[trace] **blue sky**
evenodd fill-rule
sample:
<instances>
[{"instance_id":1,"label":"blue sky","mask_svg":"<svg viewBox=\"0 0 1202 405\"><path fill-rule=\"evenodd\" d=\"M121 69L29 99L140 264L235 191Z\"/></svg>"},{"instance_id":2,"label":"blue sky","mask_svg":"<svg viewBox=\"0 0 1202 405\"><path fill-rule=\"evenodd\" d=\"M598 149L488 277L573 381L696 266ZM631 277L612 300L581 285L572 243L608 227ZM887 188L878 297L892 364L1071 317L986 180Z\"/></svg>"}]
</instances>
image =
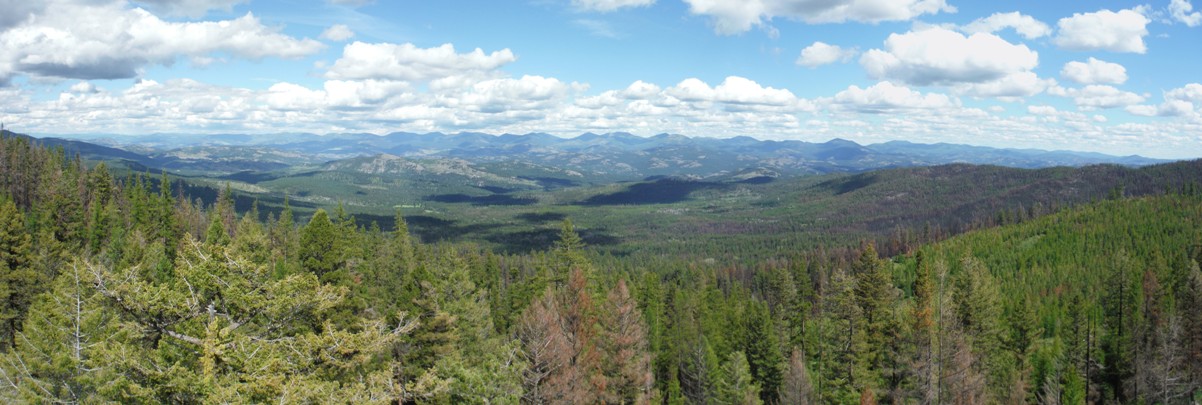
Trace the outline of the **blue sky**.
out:
<instances>
[{"instance_id":1,"label":"blue sky","mask_svg":"<svg viewBox=\"0 0 1202 405\"><path fill-rule=\"evenodd\" d=\"M0 18L0 118L12 129L37 135L145 134L149 133L428 132L550 133L570 137L585 132L624 131L646 136L664 132L700 136L823 141L838 137L868 143L896 140L1081 150L1175 158L1202 157L1202 13L1188 0L1121 2L902 0L591 0L473 1L55 0L0 0L0 8L14 11Z\"/></svg>"}]
</instances>

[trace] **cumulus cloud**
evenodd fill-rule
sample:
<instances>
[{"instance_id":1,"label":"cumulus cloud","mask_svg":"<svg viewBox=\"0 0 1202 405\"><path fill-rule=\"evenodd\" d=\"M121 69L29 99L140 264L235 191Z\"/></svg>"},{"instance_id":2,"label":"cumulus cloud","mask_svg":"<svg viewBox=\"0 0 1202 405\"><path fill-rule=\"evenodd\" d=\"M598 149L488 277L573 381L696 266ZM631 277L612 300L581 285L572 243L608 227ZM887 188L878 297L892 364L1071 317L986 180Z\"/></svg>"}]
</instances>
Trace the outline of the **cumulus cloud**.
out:
<instances>
[{"instance_id":1,"label":"cumulus cloud","mask_svg":"<svg viewBox=\"0 0 1202 405\"><path fill-rule=\"evenodd\" d=\"M1145 53L1147 48L1142 38L1148 34L1146 26L1150 21L1145 15L1136 10L1127 9L1117 12L1106 10L1090 13L1076 13L1072 16L1060 19L1058 23L1059 32L1052 42L1065 49L1088 51L1102 50L1114 52Z\"/></svg>"},{"instance_id":2,"label":"cumulus cloud","mask_svg":"<svg viewBox=\"0 0 1202 405\"><path fill-rule=\"evenodd\" d=\"M803 49L795 63L799 65L814 68L822 65L840 62L846 62L852 59L858 54L858 50L845 48L835 45L831 45L821 42L814 42L813 44Z\"/></svg>"},{"instance_id":3,"label":"cumulus cloud","mask_svg":"<svg viewBox=\"0 0 1202 405\"><path fill-rule=\"evenodd\" d=\"M315 40L293 38L263 24L251 13L232 20L178 23L165 21L142 9L126 9L119 2L95 6L54 2L38 18L0 33L0 82L19 74L43 77L88 79L115 79L136 77L139 69L153 64L169 65L179 57L203 57L215 53L256 60L268 57L296 58L313 54L324 46Z\"/></svg>"},{"instance_id":4,"label":"cumulus cloud","mask_svg":"<svg viewBox=\"0 0 1202 405\"><path fill-rule=\"evenodd\" d=\"M152 10L175 16L200 17L204 15L211 10L216 10L231 11L234 5L245 2L247 0L133 0L133 3L146 6Z\"/></svg>"},{"instance_id":5,"label":"cumulus cloud","mask_svg":"<svg viewBox=\"0 0 1202 405\"><path fill-rule=\"evenodd\" d=\"M995 35L987 33L978 33L968 36L940 27L931 27L927 29L900 34L892 34L885 40L884 49L870 49L860 58L860 62L871 78L896 80L913 85L946 85L962 83L982 83L1001 79L1015 73L1029 71L1038 65L1038 53L1021 44L1012 44Z\"/></svg>"},{"instance_id":6,"label":"cumulus cloud","mask_svg":"<svg viewBox=\"0 0 1202 405\"><path fill-rule=\"evenodd\" d=\"M1146 116L1177 117L1197 117L1201 112L1197 111L1196 107L1202 105L1202 84L1196 83L1191 83L1179 88L1173 89L1164 93L1161 105L1132 105L1125 108L1128 112L1135 115Z\"/></svg>"},{"instance_id":7,"label":"cumulus cloud","mask_svg":"<svg viewBox=\"0 0 1202 405\"><path fill-rule=\"evenodd\" d=\"M735 76L730 76L717 86L711 87L705 82L695 78L685 79L676 85L665 90L665 94L683 101L709 103L715 102L742 105L785 106L796 103L799 99L789 90L762 86L756 82L746 78Z\"/></svg>"},{"instance_id":8,"label":"cumulus cloud","mask_svg":"<svg viewBox=\"0 0 1202 405\"><path fill-rule=\"evenodd\" d=\"M334 24L321 33L320 38L332 41L339 42L345 41L355 36L355 34L347 25L341 24Z\"/></svg>"},{"instance_id":9,"label":"cumulus cloud","mask_svg":"<svg viewBox=\"0 0 1202 405\"><path fill-rule=\"evenodd\" d=\"M487 54L479 48L467 53L457 53L452 43L432 48L421 48L412 44L366 43L357 41L345 46L342 55L326 72L326 78L351 80L360 79L385 79L411 81L427 81L446 78L486 74L516 60L515 56L508 48Z\"/></svg>"},{"instance_id":10,"label":"cumulus cloud","mask_svg":"<svg viewBox=\"0 0 1202 405\"><path fill-rule=\"evenodd\" d=\"M654 4L656 0L572 0L572 4L580 9L603 12L609 12L624 8L648 6Z\"/></svg>"},{"instance_id":11,"label":"cumulus cloud","mask_svg":"<svg viewBox=\"0 0 1202 405\"><path fill-rule=\"evenodd\" d=\"M1193 7L1189 0L1171 0L1169 7L1170 14L1173 19L1190 27L1195 27L1202 24L1202 13L1198 12L1192 12Z\"/></svg>"},{"instance_id":12,"label":"cumulus cloud","mask_svg":"<svg viewBox=\"0 0 1202 405\"><path fill-rule=\"evenodd\" d=\"M0 32L18 24L25 22L45 9L45 2L40 1L20 0L0 0L0 10L5 10L0 15Z\"/></svg>"},{"instance_id":13,"label":"cumulus cloud","mask_svg":"<svg viewBox=\"0 0 1202 405\"><path fill-rule=\"evenodd\" d=\"M833 96L833 102L838 105L861 112L874 113L881 113L900 110L927 109L937 109L953 107L958 104L946 95L934 93L924 94L904 86L887 81L883 81L864 89L853 85Z\"/></svg>"},{"instance_id":14,"label":"cumulus cloud","mask_svg":"<svg viewBox=\"0 0 1202 405\"><path fill-rule=\"evenodd\" d=\"M316 88L282 82L263 90L216 86L185 79L158 82L144 79L125 91L113 92L79 83L56 99L33 99L28 91L17 88L1 89L0 120L43 133L105 132L110 133L188 132L195 133L276 133L283 129L314 132L471 131L523 133L539 131L571 136L582 132L631 131L639 134L672 133L720 137L750 134L762 139L800 139L820 141L840 137L868 143L900 138L923 142L964 142L1000 146L1019 144L1052 149L1102 145L1103 151L1181 156L1183 151L1197 150L1197 124L1189 120L1159 120L1137 124L1107 124L1105 116L1038 106L1027 107L1026 113L1003 117L982 109L962 107L956 98L944 94L920 92L894 82L881 82L866 88L851 86L830 97L809 101L749 79L730 77L715 85L690 79L669 87L641 81L586 97L587 86L539 76L477 78L460 87L434 89L401 81L331 79ZM1192 84L1165 93L1165 98L1202 98L1202 85ZM1157 137L1156 149L1149 149L1147 137ZM1183 103L1172 103L1163 114L1170 114ZM694 94L689 100L678 99L673 94ZM1158 106L1152 106L1154 114L1161 114Z\"/></svg>"},{"instance_id":15,"label":"cumulus cloud","mask_svg":"<svg viewBox=\"0 0 1202 405\"><path fill-rule=\"evenodd\" d=\"M1190 101L1197 103L1202 103L1202 84L1196 83L1191 83L1179 88L1166 92L1165 97L1166 99Z\"/></svg>"},{"instance_id":16,"label":"cumulus cloud","mask_svg":"<svg viewBox=\"0 0 1202 405\"><path fill-rule=\"evenodd\" d=\"M75 93L80 93L84 94L97 93L99 92L98 88L93 84L85 81L81 81L69 87L69 91Z\"/></svg>"},{"instance_id":17,"label":"cumulus cloud","mask_svg":"<svg viewBox=\"0 0 1202 405\"><path fill-rule=\"evenodd\" d=\"M906 21L925 14L936 14L940 12L955 12L955 8L947 4L945 0L900 0L890 2L870 0L685 0L691 13L710 17L715 31L720 34L729 35L748 31L753 27L767 24L771 20L778 17L803 21L807 23L836 23L850 21L874 23L885 21Z\"/></svg>"},{"instance_id":18,"label":"cumulus cloud","mask_svg":"<svg viewBox=\"0 0 1202 405\"><path fill-rule=\"evenodd\" d=\"M1020 101L1027 97L1036 95L1057 84L1055 80L1039 78L1035 73L1028 71L1009 74L999 79L978 83L964 83L952 87L953 92L978 97L997 98L1006 101Z\"/></svg>"},{"instance_id":19,"label":"cumulus cloud","mask_svg":"<svg viewBox=\"0 0 1202 405\"><path fill-rule=\"evenodd\" d=\"M1126 107L1125 110L1134 115L1152 117L1156 116L1163 117L1174 117L1193 116L1197 114L1194 109L1193 103L1181 100L1167 100L1159 105L1131 105Z\"/></svg>"},{"instance_id":20,"label":"cumulus cloud","mask_svg":"<svg viewBox=\"0 0 1202 405\"><path fill-rule=\"evenodd\" d=\"M1112 86L1095 84L1076 89L1055 88L1049 92L1050 94L1072 98L1078 107L1084 109L1094 109L1099 108L1103 109L1129 106L1144 102L1144 97L1134 93L1121 90Z\"/></svg>"},{"instance_id":21,"label":"cumulus cloud","mask_svg":"<svg viewBox=\"0 0 1202 405\"><path fill-rule=\"evenodd\" d=\"M1115 63L1107 62L1091 57L1086 62L1074 61L1068 62L1061 71L1061 77L1082 84L1123 84L1127 79L1126 69L1122 65Z\"/></svg>"},{"instance_id":22,"label":"cumulus cloud","mask_svg":"<svg viewBox=\"0 0 1202 405\"><path fill-rule=\"evenodd\" d=\"M797 100L796 96L788 90L762 86L754 81L736 76L729 76L714 89L714 101L735 104L751 104L785 106Z\"/></svg>"},{"instance_id":23,"label":"cumulus cloud","mask_svg":"<svg viewBox=\"0 0 1202 405\"><path fill-rule=\"evenodd\" d=\"M447 107L461 107L471 111L490 113L518 110L536 110L549 108L555 106L569 94L571 87L557 79L540 76L527 75L518 79L508 78L487 80L474 84L466 93L455 95L455 99L448 99Z\"/></svg>"},{"instance_id":24,"label":"cumulus cloud","mask_svg":"<svg viewBox=\"0 0 1202 405\"><path fill-rule=\"evenodd\" d=\"M1048 25L1030 16L1022 14L1018 12L1011 12L1009 13L996 13L988 17L978 19L962 27L962 31L970 34L977 33L991 33L1011 28L1025 38L1032 39L1043 37L1051 34L1052 30Z\"/></svg>"}]
</instances>

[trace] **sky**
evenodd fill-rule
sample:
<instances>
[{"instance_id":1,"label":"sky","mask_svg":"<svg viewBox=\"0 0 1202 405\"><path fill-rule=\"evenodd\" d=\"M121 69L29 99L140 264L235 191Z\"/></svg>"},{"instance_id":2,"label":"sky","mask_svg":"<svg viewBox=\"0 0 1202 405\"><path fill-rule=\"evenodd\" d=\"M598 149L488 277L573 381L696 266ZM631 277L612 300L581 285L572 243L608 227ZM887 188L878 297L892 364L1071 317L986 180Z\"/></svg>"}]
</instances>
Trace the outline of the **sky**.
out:
<instances>
[{"instance_id":1,"label":"sky","mask_svg":"<svg viewBox=\"0 0 1202 405\"><path fill-rule=\"evenodd\" d=\"M440 132L545 133L568 137L583 133L628 132L645 137L661 133L819 142L841 137L865 144L899 140L1021 148L1062 149L1167 158L1202 158L1202 5L1187 0L1119 1L808 0L533 0L520 1L298 0L0 0L0 119L8 129L37 136L244 133Z\"/></svg>"}]
</instances>

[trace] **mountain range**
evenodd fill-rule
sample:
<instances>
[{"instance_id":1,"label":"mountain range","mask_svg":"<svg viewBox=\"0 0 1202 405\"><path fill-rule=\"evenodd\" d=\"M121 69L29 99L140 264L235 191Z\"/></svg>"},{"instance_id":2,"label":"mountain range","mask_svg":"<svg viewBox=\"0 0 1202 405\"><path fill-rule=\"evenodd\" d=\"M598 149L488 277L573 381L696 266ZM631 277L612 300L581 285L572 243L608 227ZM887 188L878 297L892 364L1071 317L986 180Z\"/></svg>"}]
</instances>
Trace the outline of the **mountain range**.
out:
<instances>
[{"instance_id":1,"label":"mountain range","mask_svg":"<svg viewBox=\"0 0 1202 405\"><path fill-rule=\"evenodd\" d=\"M528 166L534 174L556 173L593 182L634 180L657 176L711 177L753 172L757 175L785 176L839 172L859 172L885 168L939 165L953 163L985 164L1021 168L1107 164L1138 166L1167 162L1139 156L1113 156L1097 153L1027 149L1006 149L953 144L924 144L901 141L864 145L842 139L819 142L761 140L746 136L720 139L667 134L643 137L621 132L603 134L585 133L570 139L543 133L490 135L471 131L453 134L396 132L382 136L364 133L346 133L319 135L306 133L197 135L91 136L83 140L47 137L37 140L49 146L59 146L90 159L127 161L148 169L227 174L243 171L266 172L297 168L346 168L336 161L376 156L395 164L403 160L431 162L451 159L435 166L463 167L464 163L479 171L485 166Z\"/></svg>"}]
</instances>

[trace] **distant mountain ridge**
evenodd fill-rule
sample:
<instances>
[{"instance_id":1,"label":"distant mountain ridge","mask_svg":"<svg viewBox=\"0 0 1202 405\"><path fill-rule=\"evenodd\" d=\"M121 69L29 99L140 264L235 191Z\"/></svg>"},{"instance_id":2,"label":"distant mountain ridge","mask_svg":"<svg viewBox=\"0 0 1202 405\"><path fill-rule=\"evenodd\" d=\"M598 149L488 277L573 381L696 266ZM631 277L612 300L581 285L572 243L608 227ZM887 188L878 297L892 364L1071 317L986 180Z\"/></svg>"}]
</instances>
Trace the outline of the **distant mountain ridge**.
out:
<instances>
[{"instance_id":1,"label":"distant mountain ridge","mask_svg":"<svg viewBox=\"0 0 1202 405\"><path fill-rule=\"evenodd\" d=\"M522 162L579 173L597 181L631 180L655 176L694 176L705 177L731 175L751 170L762 170L788 176L837 172L856 172L897 167L928 166L952 163L985 164L1021 168L1107 164L1139 166L1168 162L1139 156L1114 156L1085 152L1006 149L941 143L927 144L897 141L866 145L838 138L825 142L759 140L751 137L711 138L666 134L644 137L622 132L599 134L589 132L570 139L542 133L492 135L478 132L463 132L454 134L394 132L383 136L365 133L341 133L322 135L308 133L191 135L187 134L95 138L88 142L43 137L40 142L50 145L62 144L69 150L83 151L97 157L109 157L135 161L148 167L181 170L232 172L245 170L268 171L299 166L319 167L327 162L384 155L408 159L457 159L475 166L512 162Z\"/></svg>"}]
</instances>

